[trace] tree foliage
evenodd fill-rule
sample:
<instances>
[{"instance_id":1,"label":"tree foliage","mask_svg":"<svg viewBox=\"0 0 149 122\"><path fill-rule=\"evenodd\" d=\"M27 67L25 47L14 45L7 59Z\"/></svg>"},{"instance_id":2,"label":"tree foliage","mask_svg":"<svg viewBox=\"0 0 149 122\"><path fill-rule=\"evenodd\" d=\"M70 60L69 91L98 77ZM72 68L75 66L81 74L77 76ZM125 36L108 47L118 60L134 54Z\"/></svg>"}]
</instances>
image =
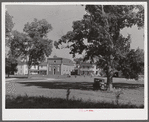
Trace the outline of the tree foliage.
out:
<instances>
[{"instance_id":1,"label":"tree foliage","mask_svg":"<svg viewBox=\"0 0 149 122\"><path fill-rule=\"evenodd\" d=\"M14 56L10 56L6 58L5 57L6 66L5 67L5 71L7 75L8 73L8 78L10 74L14 74L14 72L17 72L17 66L18 64L16 58L12 57Z\"/></svg>"},{"instance_id":2,"label":"tree foliage","mask_svg":"<svg viewBox=\"0 0 149 122\"><path fill-rule=\"evenodd\" d=\"M24 51L25 52L24 54L28 56L28 64L29 66L39 64L39 63L44 61L46 57L47 57L51 54L52 50L52 40L49 40L47 37L47 35L52 29L51 23L50 25L45 19L40 20L34 19L34 21L30 23L25 24L24 29L23 29L25 33L29 39L27 39L27 42L25 42L26 47Z\"/></svg>"},{"instance_id":3,"label":"tree foliage","mask_svg":"<svg viewBox=\"0 0 149 122\"><path fill-rule=\"evenodd\" d=\"M52 28L51 24L48 23L45 19L39 20L38 20L35 18L33 22L29 23L28 21L27 25L26 23L23 30L26 34L29 34L27 35L31 38L37 38L35 37L42 38L46 38L48 33L52 30Z\"/></svg>"},{"instance_id":4,"label":"tree foliage","mask_svg":"<svg viewBox=\"0 0 149 122\"><path fill-rule=\"evenodd\" d=\"M6 10L5 15L5 56L7 57L9 49L9 44L12 37L12 29L14 26L13 20L12 19L13 17L9 15L9 14Z\"/></svg>"},{"instance_id":5,"label":"tree foliage","mask_svg":"<svg viewBox=\"0 0 149 122\"><path fill-rule=\"evenodd\" d=\"M76 64L81 64L82 61L83 63L83 58L75 58L74 60Z\"/></svg>"},{"instance_id":6,"label":"tree foliage","mask_svg":"<svg viewBox=\"0 0 149 122\"><path fill-rule=\"evenodd\" d=\"M5 15L5 29L6 37L9 37L13 27L14 27L14 24L12 20L13 17L9 15L9 14L6 10Z\"/></svg>"},{"instance_id":7,"label":"tree foliage","mask_svg":"<svg viewBox=\"0 0 149 122\"><path fill-rule=\"evenodd\" d=\"M25 33L21 33L17 31L13 31L13 38L11 41L10 46L11 50L11 54L15 56L16 57L20 57L26 60L26 61L28 65L28 69L30 69L32 65L37 65L42 62L51 54L52 50L52 40L48 39L47 37L48 31L49 33L52 29L52 26L45 20L40 20L34 19L34 21L30 23L25 24L24 29L23 28L24 32Z\"/></svg>"},{"instance_id":8,"label":"tree foliage","mask_svg":"<svg viewBox=\"0 0 149 122\"><path fill-rule=\"evenodd\" d=\"M131 49L130 51L126 56L126 57L119 60L119 64L120 64L118 69L122 69L121 70L123 74L126 78L131 78L131 79L133 78L138 79L138 77L141 73L141 75L144 74L144 51L138 48L139 49L134 50L136 49Z\"/></svg>"},{"instance_id":9,"label":"tree foliage","mask_svg":"<svg viewBox=\"0 0 149 122\"><path fill-rule=\"evenodd\" d=\"M144 26L144 7L140 5L141 6L129 5L86 5L85 9L87 13L84 15L82 20L74 21L72 26L73 30L68 32L67 33L66 35L62 36L60 40L57 42L55 42L55 45L58 49L59 45L59 44L68 43L67 47L69 47L71 51L70 53L71 53L74 57L76 53L80 54L84 51L86 52L85 57L85 59L89 59L93 61L96 61L98 65L102 67L105 71L107 76L107 81L109 88L112 83L112 78L119 61L120 57L125 57L128 52L129 52L131 39L130 35L129 34L127 38L124 38L119 31L126 27L131 27L134 25L138 25L139 28Z\"/></svg>"},{"instance_id":10,"label":"tree foliage","mask_svg":"<svg viewBox=\"0 0 149 122\"><path fill-rule=\"evenodd\" d=\"M17 58L21 55L25 54L24 51L26 47L27 49L27 46L25 44L26 41L27 43L28 39L26 35L15 30L16 31L12 31L13 38L9 41L9 46L10 50L9 51L9 55L13 55L16 59Z\"/></svg>"},{"instance_id":11,"label":"tree foliage","mask_svg":"<svg viewBox=\"0 0 149 122\"><path fill-rule=\"evenodd\" d=\"M12 52L11 51L13 50L8 48L11 48L10 47L10 45L12 37L12 29L14 26L14 24L12 18L13 18L6 10L5 15L5 48L6 48L5 52L6 50L5 55L5 73L8 74L8 78L10 74L15 74L13 73L17 71L17 61ZM9 51L7 50L9 49L10 50Z\"/></svg>"}]
</instances>

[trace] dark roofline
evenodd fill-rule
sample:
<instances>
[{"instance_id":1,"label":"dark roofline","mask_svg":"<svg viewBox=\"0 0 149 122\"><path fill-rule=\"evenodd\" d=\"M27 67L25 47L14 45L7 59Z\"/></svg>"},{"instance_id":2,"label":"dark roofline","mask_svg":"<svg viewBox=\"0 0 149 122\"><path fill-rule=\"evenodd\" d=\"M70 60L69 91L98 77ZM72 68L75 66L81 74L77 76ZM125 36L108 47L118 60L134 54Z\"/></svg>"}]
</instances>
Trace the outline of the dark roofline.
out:
<instances>
[{"instance_id":1,"label":"dark roofline","mask_svg":"<svg viewBox=\"0 0 149 122\"><path fill-rule=\"evenodd\" d=\"M57 57L55 58L50 58L46 59L48 60L51 59L49 60L61 59L62 60L64 58Z\"/></svg>"},{"instance_id":2,"label":"dark roofline","mask_svg":"<svg viewBox=\"0 0 149 122\"><path fill-rule=\"evenodd\" d=\"M47 58L48 61L49 59L52 60L59 59L63 60L64 59L72 61L74 63L71 59L67 58L57 57L53 57L55 58Z\"/></svg>"},{"instance_id":3,"label":"dark roofline","mask_svg":"<svg viewBox=\"0 0 149 122\"><path fill-rule=\"evenodd\" d=\"M74 64L70 64L64 63L62 64L65 65L74 66Z\"/></svg>"},{"instance_id":4,"label":"dark roofline","mask_svg":"<svg viewBox=\"0 0 149 122\"><path fill-rule=\"evenodd\" d=\"M75 64L71 59L67 58L57 57L52 57L54 58L49 58L46 60L61 60L62 62L61 63L65 65L67 65L65 64L69 65L73 66ZM66 63L63 61L67 60L69 63Z\"/></svg>"},{"instance_id":5,"label":"dark roofline","mask_svg":"<svg viewBox=\"0 0 149 122\"><path fill-rule=\"evenodd\" d=\"M38 65L40 66L46 66L47 64L47 62L43 62Z\"/></svg>"}]
</instances>

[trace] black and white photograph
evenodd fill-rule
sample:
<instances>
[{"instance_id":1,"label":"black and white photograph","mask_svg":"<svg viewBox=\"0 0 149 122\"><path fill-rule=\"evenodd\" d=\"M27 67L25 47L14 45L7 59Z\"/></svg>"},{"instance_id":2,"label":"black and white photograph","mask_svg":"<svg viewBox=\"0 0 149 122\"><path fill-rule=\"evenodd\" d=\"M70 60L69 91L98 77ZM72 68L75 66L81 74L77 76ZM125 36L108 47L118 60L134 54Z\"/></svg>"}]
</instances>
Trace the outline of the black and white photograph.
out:
<instances>
[{"instance_id":1,"label":"black and white photograph","mask_svg":"<svg viewBox=\"0 0 149 122\"><path fill-rule=\"evenodd\" d=\"M9 2L3 2L1 15L2 19L2 90L2 102L3 120L143 120L147 120L148 100L148 93L147 72L148 68L147 63L147 48L148 44L147 35L147 2Z\"/></svg>"}]
</instances>

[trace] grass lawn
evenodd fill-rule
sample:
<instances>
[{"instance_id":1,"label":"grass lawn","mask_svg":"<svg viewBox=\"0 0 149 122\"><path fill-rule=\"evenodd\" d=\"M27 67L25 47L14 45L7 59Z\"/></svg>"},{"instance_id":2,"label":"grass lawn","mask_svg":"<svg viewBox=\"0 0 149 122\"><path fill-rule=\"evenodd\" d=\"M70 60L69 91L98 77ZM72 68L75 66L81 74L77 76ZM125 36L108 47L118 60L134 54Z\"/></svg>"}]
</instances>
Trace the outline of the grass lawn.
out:
<instances>
[{"instance_id":1,"label":"grass lawn","mask_svg":"<svg viewBox=\"0 0 149 122\"><path fill-rule=\"evenodd\" d=\"M96 103L90 102L92 101L85 102L80 99L80 100L69 99L69 100L64 99L60 98L47 98L42 96L36 97L28 97L27 95L25 96L19 96L15 97L7 95L6 98L6 108L37 108L35 109L42 108L73 108L96 108L94 109L103 108L144 108L144 106L142 105L138 106L130 104L117 104L113 102L113 103L102 102Z\"/></svg>"},{"instance_id":2,"label":"grass lawn","mask_svg":"<svg viewBox=\"0 0 149 122\"><path fill-rule=\"evenodd\" d=\"M93 102L100 101L100 104L104 101L104 104L110 101L111 105L111 102L115 102L116 96L115 92L109 92L105 91L95 90L93 88L94 77L85 76L79 76L75 77L75 76L70 77L64 76L47 76L33 75L32 77L28 78L18 78L13 80L13 82L11 81L7 81L6 84L6 95L8 95L13 96L14 100L7 97L7 107L10 106L12 108L24 106L24 104L27 104L26 108L30 102L31 100L34 104L38 104L36 105L37 109L39 104L40 107L40 104L36 101L38 97L41 98L40 96L43 96L42 99L51 99L52 102L55 99L63 99L59 101L65 101L66 103L66 92L69 87L70 89L70 99L74 101L77 106L75 106L69 105L69 107L65 106L58 102L57 104L60 104L61 107L67 108L76 107L76 109L79 105L83 107L82 103L83 104L86 105L85 107L89 106L94 108L103 108L100 106L106 106L102 105L96 105L91 106L89 105L94 103L87 103L89 99ZM123 94L120 95L120 98L118 98L121 102L119 103L126 105L130 105L127 103L131 103L134 106L143 106L144 104L144 82L142 81L127 81L126 79L122 78L114 78L113 81L113 85L117 91L119 88L123 90ZM14 97L15 96L19 95L23 95L26 94L28 95L28 97L23 98L19 97L25 101L19 104ZM75 97L76 101L71 98ZM30 98L29 102L26 100ZM81 101L77 102L81 99L83 99ZM51 106L48 105L50 109ZM50 79L54 79L55 80L50 80ZM54 107L58 108L57 107L58 105ZM108 106L107 108L111 106L106 105ZM119 106L120 108L123 106ZM48 104L47 102L46 105Z\"/></svg>"},{"instance_id":3,"label":"grass lawn","mask_svg":"<svg viewBox=\"0 0 149 122\"><path fill-rule=\"evenodd\" d=\"M40 75L31 75L30 78L26 79L22 78L16 79L15 81L21 84L23 84L27 86L37 86L42 88L57 89L65 89L69 88L72 89L89 90L93 90L93 87L94 77L86 76L79 76L75 77L75 76L68 77L65 75L44 75L46 76ZM128 81L124 78L113 78L113 87L116 88L127 88L131 89L135 88L144 87L144 81ZM54 80L51 80L52 79ZM24 82L21 82L22 81Z\"/></svg>"}]
</instances>

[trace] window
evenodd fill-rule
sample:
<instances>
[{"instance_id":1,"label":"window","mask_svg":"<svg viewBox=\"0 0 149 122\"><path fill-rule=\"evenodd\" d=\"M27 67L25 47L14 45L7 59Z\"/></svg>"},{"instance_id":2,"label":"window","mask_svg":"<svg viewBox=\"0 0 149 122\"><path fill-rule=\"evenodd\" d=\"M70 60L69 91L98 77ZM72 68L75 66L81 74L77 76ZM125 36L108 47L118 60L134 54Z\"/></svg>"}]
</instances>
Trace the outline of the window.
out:
<instances>
[{"instance_id":1,"label":"window","mask_svg":"<svg viewBox=\"0 0 149 122\"><path fill-rule=\"evenodd\" d=\"M54 60L54 63L56 63L56 60Z\"/></svg>"},{"instance_id":2,"label":"window","mask_svg":"<svg viewBox=\"0 0 149 122\"><path fill-rule=\"evenodd\" d=\"M59 67L57 67L57 71L59 72Z\"/></svg>"}]
</instances>

